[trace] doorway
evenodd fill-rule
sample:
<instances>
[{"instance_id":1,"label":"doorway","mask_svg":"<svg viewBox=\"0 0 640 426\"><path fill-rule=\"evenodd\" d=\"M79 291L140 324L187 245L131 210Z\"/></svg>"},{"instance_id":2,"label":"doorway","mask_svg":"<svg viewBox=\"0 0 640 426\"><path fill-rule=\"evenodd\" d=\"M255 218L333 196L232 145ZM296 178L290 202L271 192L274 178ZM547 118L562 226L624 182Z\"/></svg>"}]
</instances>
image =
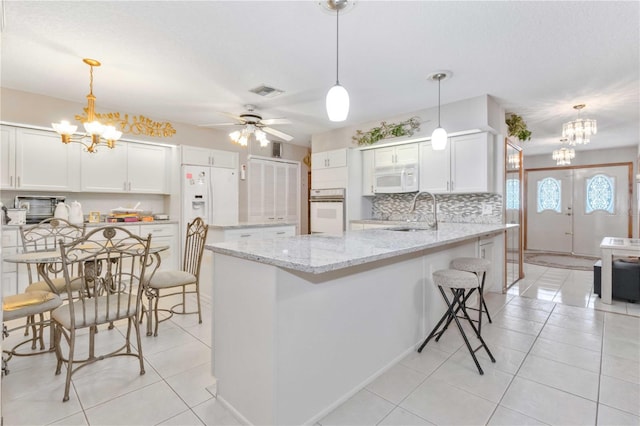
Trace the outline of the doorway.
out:
<instances>
[{"instance_id":1,"label":"doorway","mask_svg":"<svg viewBox=\"0 0 640 426\"><path fill-rule=\"evenodd\" d=\"M526 195L525 216L525 249L592 256L600 256L600 243L605 236L631 237L632 227L631 199L632 163L618 163L606 165L581 166L547 169L530 169L525 171L525 191Z\"/></svg>"}]
</instances>

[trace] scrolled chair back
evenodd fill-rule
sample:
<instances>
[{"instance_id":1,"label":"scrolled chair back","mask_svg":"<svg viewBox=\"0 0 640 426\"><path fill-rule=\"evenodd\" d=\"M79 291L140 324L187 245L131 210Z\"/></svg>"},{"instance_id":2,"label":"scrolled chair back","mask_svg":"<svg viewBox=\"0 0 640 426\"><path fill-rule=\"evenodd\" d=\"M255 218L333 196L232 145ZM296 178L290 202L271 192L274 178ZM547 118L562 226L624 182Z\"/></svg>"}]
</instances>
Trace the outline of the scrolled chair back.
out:
<instances>
[{"instance_id":1,"label":"scrolled chair back","mask_svg":"<svg viewBox=\"0 0 640 426\"><path fill-rule=\"evenodd\" d=\"M140 298L143 290L142 279L148 264L151 235L144 238L134 234L123 227L107 226L90 231L84 237L66 243L60 240L60 249L68 299L77 301L69 304L69 319L71 328L81 327L119 320L138 314L140 307Z\"/></svg>"},{"instance_id":2,"label":"scrolled chair back","mask_svg":"<svg viewBox=\"0 0 640 426\"><path fill-rule=\"evenodd\" d=\"M72 224L67 220L56 218L49 218L33 225L23 225L19 227L22 245L24 252L34 252L58 250L59 242L70 242L83 236L86 232L86 225L79 226ZM61 275L60 265L52 263L47 266L47 273L52 279ZM29 284L41 279L35 269L35 265L27 265Z\"/></svg>"}]
</instances>

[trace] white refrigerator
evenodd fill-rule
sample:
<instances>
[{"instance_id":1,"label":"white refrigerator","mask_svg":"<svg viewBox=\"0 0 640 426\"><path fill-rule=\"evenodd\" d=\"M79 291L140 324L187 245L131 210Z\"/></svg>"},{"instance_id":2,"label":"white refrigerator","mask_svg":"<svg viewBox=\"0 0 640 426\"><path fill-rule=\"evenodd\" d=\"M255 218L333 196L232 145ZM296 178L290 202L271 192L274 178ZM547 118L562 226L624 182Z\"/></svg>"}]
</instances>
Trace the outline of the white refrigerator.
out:
<instances>
[{"instance_id":1,"label":"white refrigerator","mask_svg":"<svg viewBox=\"0 0 640 426\"><path fill-rule=\"evenodd\" d=\"M184 232L186 224L201 216L207 225L234 225L238 223L238 198L239 186L238 171L234 169L215 167L183 165L181 170L182 188L182 227Z\"/></svg>"}]
</instances>

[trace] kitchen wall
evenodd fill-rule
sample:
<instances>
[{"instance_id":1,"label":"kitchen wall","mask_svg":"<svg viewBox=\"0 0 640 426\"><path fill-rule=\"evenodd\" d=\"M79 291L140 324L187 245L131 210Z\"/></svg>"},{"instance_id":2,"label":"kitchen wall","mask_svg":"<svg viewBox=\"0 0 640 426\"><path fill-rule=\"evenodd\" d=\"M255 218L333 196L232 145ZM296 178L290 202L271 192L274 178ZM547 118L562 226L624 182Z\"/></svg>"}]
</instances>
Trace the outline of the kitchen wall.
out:
<instances>
[{"instance_id":1,"label":"kitchen wall","mask_svg":"<svg viewBox=\"0 0 640 426\"><path fill-rule=\"evenodd\" d=\"M490 95L483 95L477 97L441 105L441 125L450 133L475 129L494 132L500 134L506 134L506 125L504 121L505 111ZM351 139L357 130L367 131L372 128L379 126L381 121L392 123L400 122L414 116L420 117L421 121L420 130L410 137L394 138L394 142L406 139L414 139L422 137L430 138L433 131L438 125L438 107L416 111L391 117L382 117L378 120L352 125L322 133L313 135L311 143L312 152L320 152L334 149L356 147L358 145ZM379 142L380 145L392 140L387 139Z\"/></svg>"},{"instance_id":2,"label":"kitchen wall","mask_svg":"<svg viewBox=\"0 0 640 426\"><path fill-rule=\"evenodd\" d=\"M438 205L437 218L439 222L462 223L502 223L502 196L498 194L486 193L478 193L474 194L434 194ZM412 206L415 193L404 193L400 194L379 194L372 198L372 210L371 215L372 219L389 220L406 220L431 221L433 213L433 202L429 195L423 194L417 199L415 211L410 211Z\"/></svg>"},{"instance_id":3,"label":"kitchen wall","mask_svg":"<svg viewBox=\"0 0 640 426\"><path fill-rule=\"evenodd\" d=\"M82 103L63 100L0 87L0 121L11 124L20 124L51 129L51 122L72 118L81 111L86 105ZM262 149L257 145L245 148L231 142L228 137L228 131L173 122L172 126L176 129L176 134L170 138L157 138L141 135L123 135L124 139L136 141L147 141L178 146L183 144L227 151L238 152L240 157L240 164L246 164L248 154L271 157L271 146ZM174 197L141 195L136 196L125 194L100 194L80 193L47 195L64 195L71 201L76 199L82 203L85 214L92 209L103 211L116 207L131 207L140 201L143 209L147 203L153 211L171 213L176 219L180 208L178 179L173 179L172 190ZM283 143L282 158L301 162L301 195L301 215L300 219L302 233L308 229L307 213L308 209L308 175L309 169L302 161L309 151L308 147ZM240 216L246 218L247 204L247 181L240 181L239 192L239 206ZM13 195L3 190L0 200L8 205L13 205ZM175 177L179 176L179 156L174 157ZM111 111L98 104L99 112L104 113ZM145 114L145 111L137 111L133 114ZM151 117L156 120L162 120L162 117Z\"/></svg>"}]
</instances>

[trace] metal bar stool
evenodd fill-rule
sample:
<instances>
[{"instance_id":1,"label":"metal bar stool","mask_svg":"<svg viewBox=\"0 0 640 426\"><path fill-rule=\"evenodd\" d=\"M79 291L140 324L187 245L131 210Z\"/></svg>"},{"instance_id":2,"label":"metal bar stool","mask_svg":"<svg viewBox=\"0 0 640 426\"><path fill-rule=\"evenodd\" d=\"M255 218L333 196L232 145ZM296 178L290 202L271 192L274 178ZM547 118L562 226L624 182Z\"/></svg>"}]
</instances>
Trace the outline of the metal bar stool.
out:
<instances>
[{"instance_id":1,"label":"metal bar stool","mask_svg":"<svg viewBox=\"0 0 640 426\"><path fill-rule=\"evenodd\" d=\"M479 312L477 323L478 323L478 331L481 332L483 311L486 315L490 324L492 321L484 297L484 289L486 274L491 264L487 259L468 257L455 258L451 263L451 268L454 269L473 273L475 274L480 284L478 288L479 300L478 308L466 308Z\"/></svg>"},{"instance_id":2,"label":"metal bar stool","mask_svg":"<svg viewBox=\"0 0 640 426\"><path fill-rule=\"evenodd\" d=\"M483 347L494 364L495 359L480 334L473 321L469 316L464 303L470 294L479 287L477 276L470 272L451 269L446 269L433 272L433 281L438 287L448 307L447 311L442 317L419 348L418 351L420 353L429 341L435 336L437 342L446 330L451 321L455 322L472 357L480 375L484 373L476 357L475 352ZM474 331L476 336L480 341L481 345L473 349L458 318L458 312L462 311L462 318L466 319ZM445 288L449 289L454 297L450 301L445 292ZM441 325L446 322L445 326L440 329Z\"/></svg>"}]
</instances>

